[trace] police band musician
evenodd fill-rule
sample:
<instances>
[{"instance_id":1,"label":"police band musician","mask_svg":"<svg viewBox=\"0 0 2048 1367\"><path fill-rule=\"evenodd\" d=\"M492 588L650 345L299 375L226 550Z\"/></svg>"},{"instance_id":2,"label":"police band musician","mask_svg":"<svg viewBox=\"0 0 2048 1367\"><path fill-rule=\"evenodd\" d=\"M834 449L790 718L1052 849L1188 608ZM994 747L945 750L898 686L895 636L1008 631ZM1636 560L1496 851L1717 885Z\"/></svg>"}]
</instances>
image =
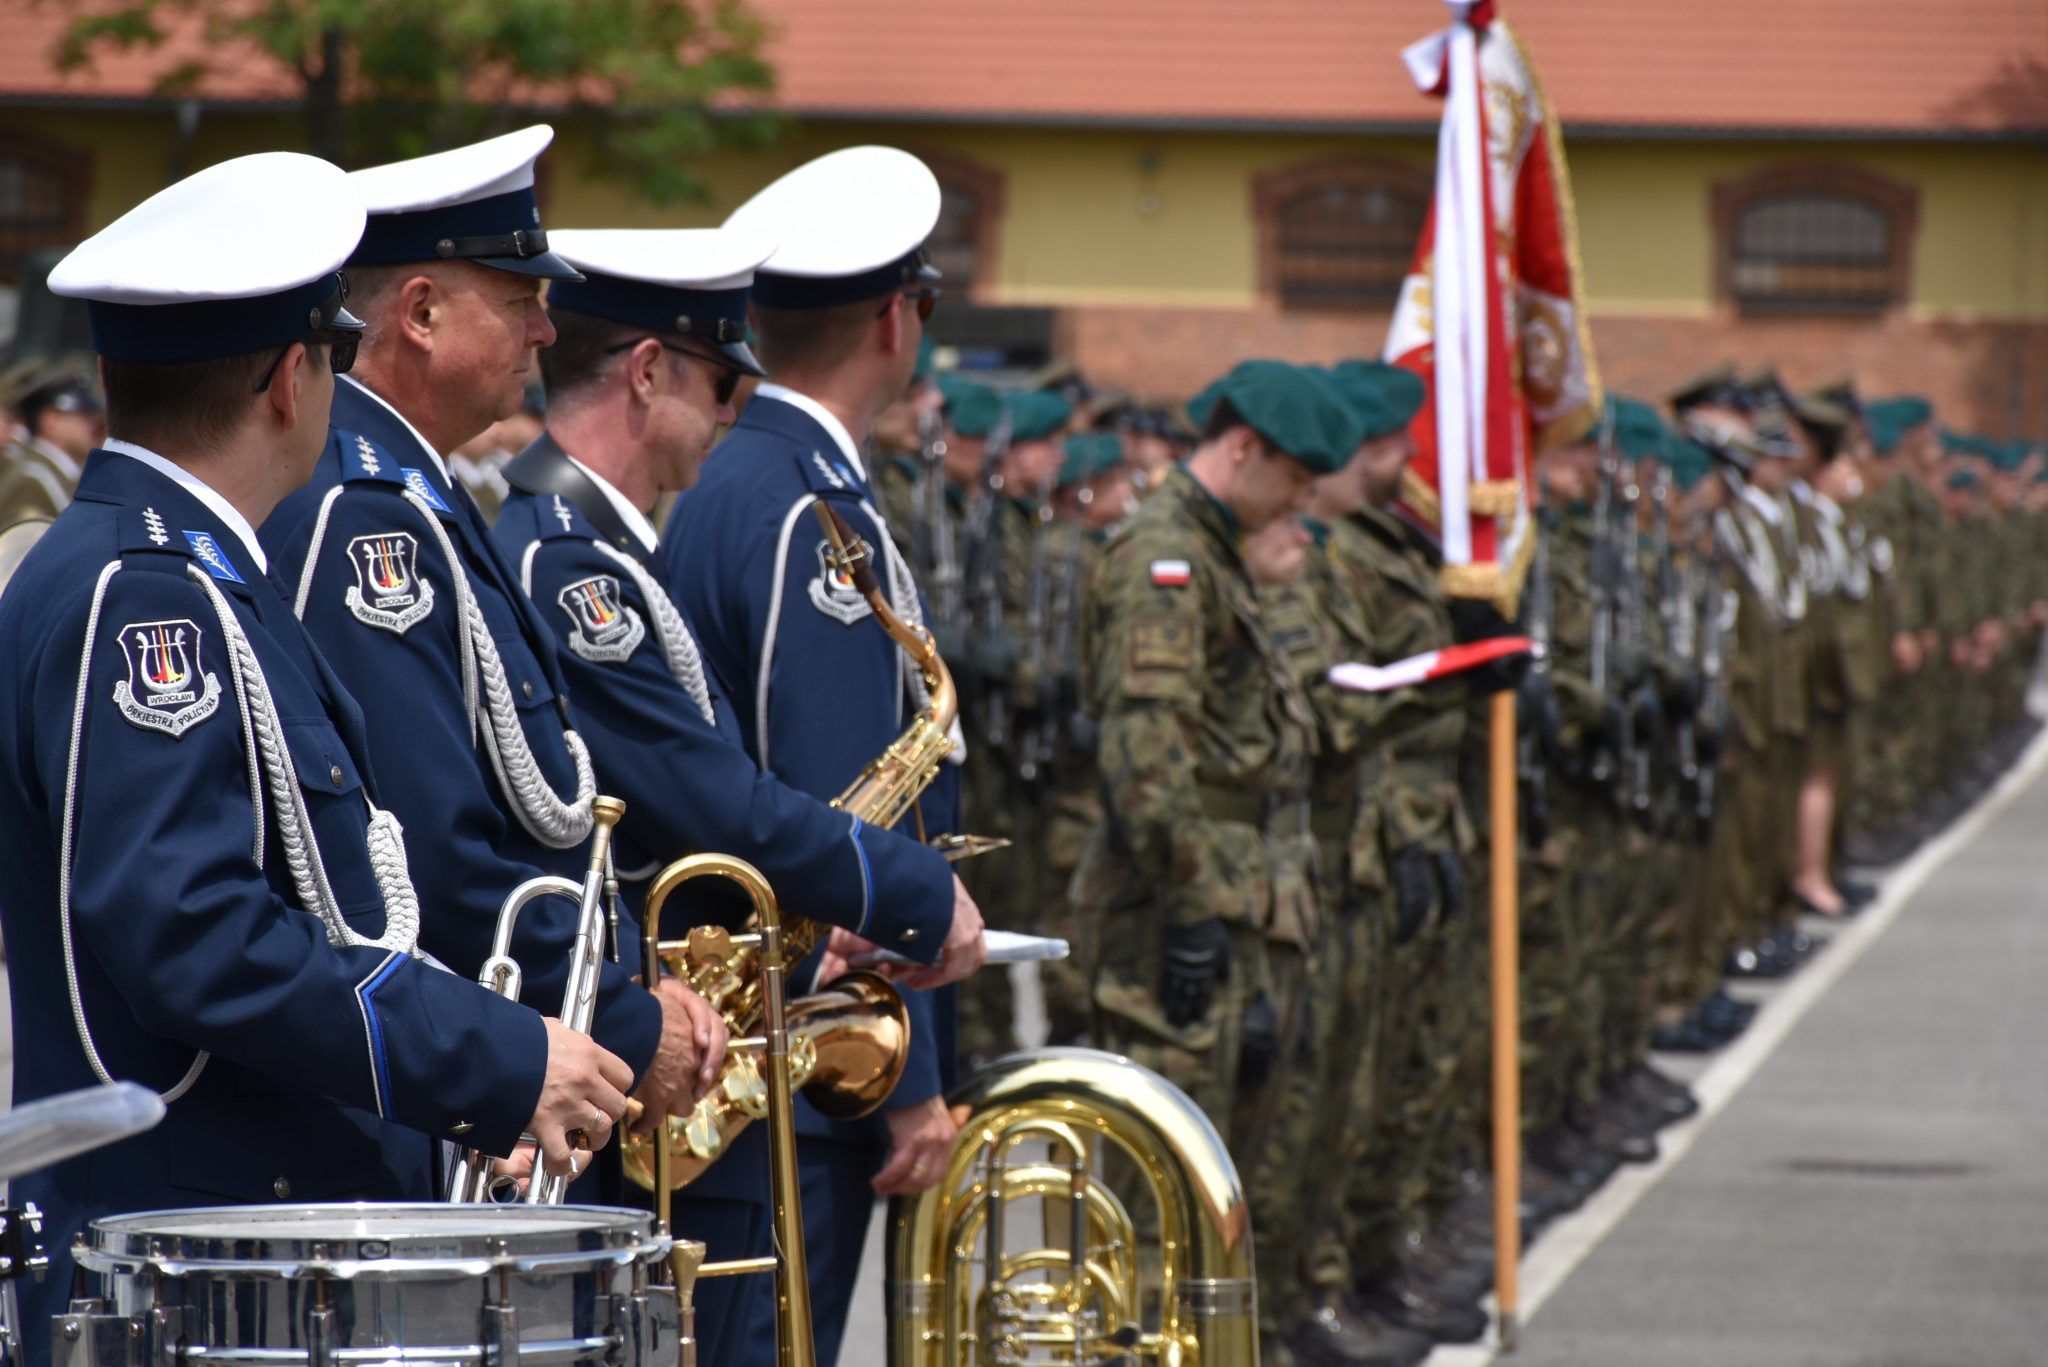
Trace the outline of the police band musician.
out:
<instances>
[{"instance_id":1,"label":"police band musician","mask_svg":"<svg viewBox=\"0 0 2048 1367\"><path fill-rule=\"evenodd\" d=\"M267 152L214 166L156 195L80 246L51 273L53 292L86 301L107 395L108 438L86 458L76 499L28 556L0 609L0 694L15 724L0 732L0 881L16 1026L15 1103L122 1078L142 1081L170 1102L159 1128L15 1182L13 1199L42 1207L54 1266L22 1296L27 1361L48 1361L49 1317L69 1293L71 1239L95 1217L153 1208L280 1200L433 1199L433 1135L509 1154L523 1131L539 1137L550 1172L570 1171L572 1129L604 1144L635 1072L603 1045L430 964L420 951L446 882L411 883L393 801L417 776L383 767L376 729L421 730L428 700L382 688L351 690L268 577L273 558L254 532L331 451L329 405L362 335L339 274L365 227L363 189L325 161ZM446 833L448 812L410 791L412 832ZM440 864L414 840L414 870Z\"/></svg>"}]
</instances>

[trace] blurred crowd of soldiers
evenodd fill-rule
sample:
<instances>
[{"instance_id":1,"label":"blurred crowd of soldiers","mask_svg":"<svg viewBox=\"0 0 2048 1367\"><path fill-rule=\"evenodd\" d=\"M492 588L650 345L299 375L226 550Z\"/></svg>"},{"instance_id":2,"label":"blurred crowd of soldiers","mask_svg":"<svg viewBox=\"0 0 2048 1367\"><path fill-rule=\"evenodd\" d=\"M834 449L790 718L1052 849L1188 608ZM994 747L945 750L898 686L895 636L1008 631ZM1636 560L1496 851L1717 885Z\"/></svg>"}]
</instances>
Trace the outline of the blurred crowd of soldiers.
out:
<instances>
[{"instance_id":1,"label":"blurred crowd of soldiers","mask_svg":"<svg viewBox=\"0 0 2048 1367\"><path fill-rule=\"evenodd\" d=\"M1512 687L1519 703L1525 1229L1575 1207L1621 1163L1654 1158L1658 1129L1696 1109L1688 1090L1647 1066L1649 1050L1710 1051L1741 1033L1752 1011L1724 980L1788 974L1822 946L1810 917L1852 916L1872 894L1842 869L1899 860L1997 776L2031 732L2024 697L2048 615L2048 469L2038 448L1945 432L1922 399L1867 399L1847 383L1795 394L1773 374L1707 373L1655 406L1612 396L1582 441L1539 458L1534 551L1514 605L1446 598L1422 489L1406 471L1421 381L1374 361L1321 369L1251 361L1188 404L1154 405L1092 388L1072 372L1005 387L928 365L875 429L877 502L928 596L928 619L961 688L968 828L1013 847L961 867L991 925L1067 938L1073 957L964 985L963 1051L984 1060L1024 1043L1093 1041L1154 1065L1201 1103L1231 1144L1253 1202L1268 1363L1415 1363L1437 1342L1477 1338L1490 1271L1485 696ZM11 431L0 466L0 526L59 511L102 430L90 371L36 364L0 376ZM1347 694L1328 679L1338 662L1386 663L1510 632L1541 643L1533 657L1386 694ZM456 470L488 512L498 465L540 426L532 412L465 449ZM1265 491L1202 474L1276 457L1295 472Z\"/></svg>"}]
</instances>

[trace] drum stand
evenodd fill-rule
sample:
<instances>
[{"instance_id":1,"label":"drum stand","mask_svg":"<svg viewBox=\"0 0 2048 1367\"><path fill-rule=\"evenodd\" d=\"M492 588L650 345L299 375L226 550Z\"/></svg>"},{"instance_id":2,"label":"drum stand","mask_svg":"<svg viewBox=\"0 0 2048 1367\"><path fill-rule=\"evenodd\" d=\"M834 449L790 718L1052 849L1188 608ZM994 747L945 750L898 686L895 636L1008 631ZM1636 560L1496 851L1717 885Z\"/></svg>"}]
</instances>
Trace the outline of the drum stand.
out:
<instances>
[{"instance_id":1,"label":"drum stand","mask_svg":"<svg viewBox=\"0 0 2048 1367\"><path fill-rule=\"evenodd\" d=\"M20 1315L16 1283L23 1276L42 1277L50 1264L40 1241L42 1214L32 1202L20 1207L0 1207L0 1367L25 1367L19 1329Z\"/></svg>"}]
</instances>

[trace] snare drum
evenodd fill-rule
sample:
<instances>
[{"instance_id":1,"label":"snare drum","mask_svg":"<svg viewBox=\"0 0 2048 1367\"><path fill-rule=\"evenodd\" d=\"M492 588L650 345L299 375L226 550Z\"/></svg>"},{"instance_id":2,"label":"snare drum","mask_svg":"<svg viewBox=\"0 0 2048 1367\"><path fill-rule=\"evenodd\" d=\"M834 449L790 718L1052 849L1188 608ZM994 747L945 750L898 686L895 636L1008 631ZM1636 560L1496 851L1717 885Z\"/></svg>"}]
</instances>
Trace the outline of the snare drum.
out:
<instances>
[{"instance_id":1,"label":"snare drum","mask_svg":"<svg viewBox=\"0 0 2048 1367\"><path fill-rule=\"evenodd\" d=\"M353 1365L414 1363L499 1365L602 1362L647 1367L687 1363L678 1307L691 1288L669 1284L672 1264L693 1277L703 1245L677 1242L680 1259L646 1212L601 1207L358 1204L198 1209L141 1213L95 1221L75 1252L77 1263L99 1275L102 1296L54 1319L54 1367L170 1366L182 1363Z\"/></svg>"}]
</instances>

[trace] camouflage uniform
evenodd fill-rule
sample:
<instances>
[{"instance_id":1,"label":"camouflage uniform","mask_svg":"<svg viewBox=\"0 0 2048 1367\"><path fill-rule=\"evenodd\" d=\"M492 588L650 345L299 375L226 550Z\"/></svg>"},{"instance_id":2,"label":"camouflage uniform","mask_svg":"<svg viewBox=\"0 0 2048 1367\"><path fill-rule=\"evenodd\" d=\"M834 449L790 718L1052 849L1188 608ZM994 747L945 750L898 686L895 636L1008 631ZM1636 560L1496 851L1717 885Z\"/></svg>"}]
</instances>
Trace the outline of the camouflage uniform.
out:
<instances>
[{"instance_id":1,"label":"camouflage uniform","mask_svg":"<svg viewBox=\"0 0 2048 1367\"><path fill-rule=\"evenodd\" d=\"M1466 1067L1472 1040L1485 1018L1474 1011L1473 983L1483 981L1483 944L1467 862L1476 842L1461 800L1457 770L1466 727L1464 689L1443 686L1391 695L1363 715L1382 735L1349 841L1350 884L1379 899L1384 942L1376 1066L1356 1081L1351 1104L1366 1147L1346 1190L1352 1261L1363 1278L1386 1275L1399 1260L1403 1238L1452 1195L1474 1120ZM1363 637L1356 645L1382 664L1448 646L1455 637L1435 558L1420 534L1389 512L1367 508L1331 528L1326 552L1339 597L1352 600Z\"/></svg>"},{"instance_id":2,"label":"camouflage uniform","mask_svg":"<svg viewBox=\"0 0 2048 1367\"><path fill-rule=\"evenodd\" d=\"M1099 1042L1158 1070L1195 1100L1225 1137L1245 1182L1261 1253L1276 1264L1288 1242L1309 1155L1307 1133L1276 1122L1300 1061L1315 1046L1308 1009L1309 952L1319 932L1305 800L1316 727L1308 702L1276 653L1240 550L1235 517L1186 471L1176 469L1104 553L1082 626L1085 696L1099 724L1105 819L1091 836L1074 879L1073 906L1097 952L1092 976ZM1206 1015L1182 1027L1170 1022L1160 998L1163 931L1221 923L1228 940L1228 967ZM1274 1333L1280 1308L1268 1299L1260 1312Z\"/></svg>"}]
</instances>

